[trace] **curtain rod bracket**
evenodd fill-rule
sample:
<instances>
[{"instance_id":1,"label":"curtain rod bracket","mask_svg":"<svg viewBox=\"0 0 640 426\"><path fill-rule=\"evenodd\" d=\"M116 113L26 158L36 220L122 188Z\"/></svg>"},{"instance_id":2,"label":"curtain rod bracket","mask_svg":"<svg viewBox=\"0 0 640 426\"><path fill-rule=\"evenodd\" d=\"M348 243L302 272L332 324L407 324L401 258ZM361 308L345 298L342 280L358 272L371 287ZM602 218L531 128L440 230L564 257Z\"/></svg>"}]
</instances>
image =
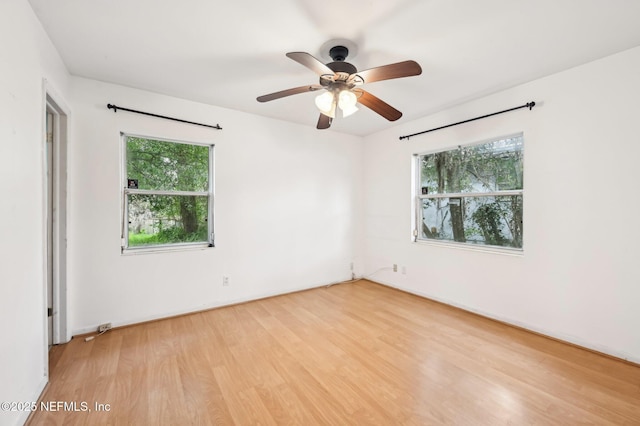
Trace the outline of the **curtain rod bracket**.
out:
<instances>
[{"instance_id":1,"label":"curtain rod bracket","mask_svg":"<svg viewBox=\"0 0 640 426\"><path fill-rule=\"evenodd\" d=\"M107 104L107 109L113 109L114 113L116 113L118 109L125 111L160 118L190 124L221 130L222 129L219 124L213 125L204 124L180 119L161 115L140 111L126 108L111 104Z\"/></svg>"}]
</instances>

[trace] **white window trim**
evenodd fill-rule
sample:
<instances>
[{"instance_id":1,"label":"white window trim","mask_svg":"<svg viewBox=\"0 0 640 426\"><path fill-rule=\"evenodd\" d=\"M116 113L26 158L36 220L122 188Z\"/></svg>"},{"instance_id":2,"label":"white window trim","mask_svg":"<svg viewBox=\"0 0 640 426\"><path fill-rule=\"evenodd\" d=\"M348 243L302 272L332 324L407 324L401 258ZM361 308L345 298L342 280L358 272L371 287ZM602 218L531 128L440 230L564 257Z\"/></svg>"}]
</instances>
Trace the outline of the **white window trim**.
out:
<instances>
[{"instance_id":1,"label":"white window trim","mask_svg":"<svg viewBox=\"0 0 640 426\"><path fill-rule=\"evenodd\" d=\"M132 255L191 250L201 250L215 247L214 202L215 198L214 187L214 152L215 144L166 138L132 133L120 132L121 144L121 180L120 184L121 192L121 255ZM172 143L179 143L192 145L205 146L209 148L209 186L208 191L176 191L128 189L127 162L127 137L155 140ZM149 246L128 247L128 209L127 196L130 194L169 195L208 196L208 242L161 244Z\"/></svg>"}]
</instances>

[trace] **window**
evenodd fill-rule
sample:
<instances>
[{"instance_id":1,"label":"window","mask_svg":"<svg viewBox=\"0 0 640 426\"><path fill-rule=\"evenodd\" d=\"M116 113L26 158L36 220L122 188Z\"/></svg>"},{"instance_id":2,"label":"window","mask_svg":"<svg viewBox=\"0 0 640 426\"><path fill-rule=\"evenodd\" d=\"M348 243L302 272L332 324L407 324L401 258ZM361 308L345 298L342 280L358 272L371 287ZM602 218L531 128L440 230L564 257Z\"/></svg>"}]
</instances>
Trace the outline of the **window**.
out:
<instances>
[{"instance_id":1,"label":"window","mask_svg":"<svg viewBox=\"0 0 640 426\"><path fill-rule=\"evenodd\" d=\"M523 243L523 135L514 136L440 152L416 155L416 228L414 232L416 240L449 242L470 245L522 249Z\"/></svg>"},{"instance_id":2,"label":"window","mask_svg":"<svg viewBox=\"0 0 640 426\"><path fill-rule=\"evenodd\" d=\"M132 250L191 246L196 245L213 247L213 145L209 145L157 139L123 134L124 153L122 250Z\"/></svg>"}]
</instances>

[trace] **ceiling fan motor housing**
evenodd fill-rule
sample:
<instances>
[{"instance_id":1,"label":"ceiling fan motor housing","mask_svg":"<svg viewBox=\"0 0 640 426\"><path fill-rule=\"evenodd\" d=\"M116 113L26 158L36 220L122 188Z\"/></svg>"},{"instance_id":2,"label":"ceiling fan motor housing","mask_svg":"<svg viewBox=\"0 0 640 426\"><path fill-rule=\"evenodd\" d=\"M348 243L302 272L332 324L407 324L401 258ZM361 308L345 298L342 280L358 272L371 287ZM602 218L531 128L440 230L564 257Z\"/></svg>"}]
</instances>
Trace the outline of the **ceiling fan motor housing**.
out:
<instances>
[{"instance_id":1,"label":"ceiling fan motor housing","mask_svg":"<svg viewBox=\"0 0 640 426\"><path fill-rule=\"evenodd\" d=\"M342 46L335 46L330 49L330 55L333 60L333 62L326 64L330 69L336 73L343 73L352 74L357 72L356 67L349 63L344 61L348 55L349 51L346 47Z\"/></svg>"},{"instance_id":2,"label":"ceiling fan motor housing","mask_svg":"<svg viewBox=\"0 0 640 426\"><path fill-rule=\"evenodd\" d=\"M344 61L349 54L349 49L343 46L334 46L329 50L329 54L333 60L333 62L329 62L327 65L333 72L338 73L355 74L359 70L349 63Z\"/></svg>"},{"instance_id":3,"label":"ceiling fan motor housing","mask_svg":"<svg viewBox=\"0 0 640 426\"><path fill-rule=\"evenodd\" d=\"M330 69L336 73L340 73L353 74L357 72L357 71L356 67L349 63L345 62L332 62L325 65L330 68Z\"/></svg>"}]
</instances>

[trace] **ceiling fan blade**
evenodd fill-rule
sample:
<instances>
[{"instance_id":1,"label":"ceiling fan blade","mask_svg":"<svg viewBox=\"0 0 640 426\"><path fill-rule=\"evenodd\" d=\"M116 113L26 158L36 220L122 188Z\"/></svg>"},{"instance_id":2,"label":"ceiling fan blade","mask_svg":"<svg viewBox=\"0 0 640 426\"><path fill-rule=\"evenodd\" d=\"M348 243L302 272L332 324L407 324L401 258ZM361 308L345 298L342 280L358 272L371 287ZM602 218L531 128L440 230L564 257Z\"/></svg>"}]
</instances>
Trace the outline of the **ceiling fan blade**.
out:
<instances>
[{"instance_id":1,"label":"ceiling fan blade","mask_svg":"<svg viewBox=\"0 0 640 426\"><path fill-rule=\"evenodd\" d=\"M285 55L290 58L315 72L319 75L323 75L328 74L333 75L334 71L332 70L326 65L316 58L309 54L305 52L290 52Z\"/></svg>"},{"instance_id":2,"label":"ceiling fan blade","mask_svg":"<svg viewBox=\"0 0 640 426\"><path fill-rule=\"evenodd\" d=\"M359 103L372 110L380 115L390 121L395 121L402 117L402 113L391 106L377 97L361 89L362 95L358 99L358 103Z\"/></svg>"},{"instance_id":3,"label":"ceiling fan blade","mask_svg":"<svg viewBox=\"0 0 640 426\"><path fill-rule=\"evenodd\" d=\"M266 102L292 95L319 90L325 88L320 85L306 85L281 91L257 97L257 101L262 102Z\"/></svg>"},{"instance_id":4,"label":"ceiling fan blade","mask_svg":"<svg viewBox=\"0 0 640 426\"><path fill-rule=\"evenodd\" d=\"M330 117L325 115L321 113L319 117L317 125L317 129L327 129L330 127L332 120Z\"/></svg>"},{"instance_id":5,"label":"ceiling fan blade","mask_svg":"<svg viewBox=\"0 0 640 426\"><path fill-rule=\"evenodd\" d=\"M364 80L364 83L369 83L377 81L399 78L419 75L423 72L420 66L417 62L411 60L396 63L373 68L358 72L353 74L354 76L358 76Z\"/></svg>"}]
</instances>

